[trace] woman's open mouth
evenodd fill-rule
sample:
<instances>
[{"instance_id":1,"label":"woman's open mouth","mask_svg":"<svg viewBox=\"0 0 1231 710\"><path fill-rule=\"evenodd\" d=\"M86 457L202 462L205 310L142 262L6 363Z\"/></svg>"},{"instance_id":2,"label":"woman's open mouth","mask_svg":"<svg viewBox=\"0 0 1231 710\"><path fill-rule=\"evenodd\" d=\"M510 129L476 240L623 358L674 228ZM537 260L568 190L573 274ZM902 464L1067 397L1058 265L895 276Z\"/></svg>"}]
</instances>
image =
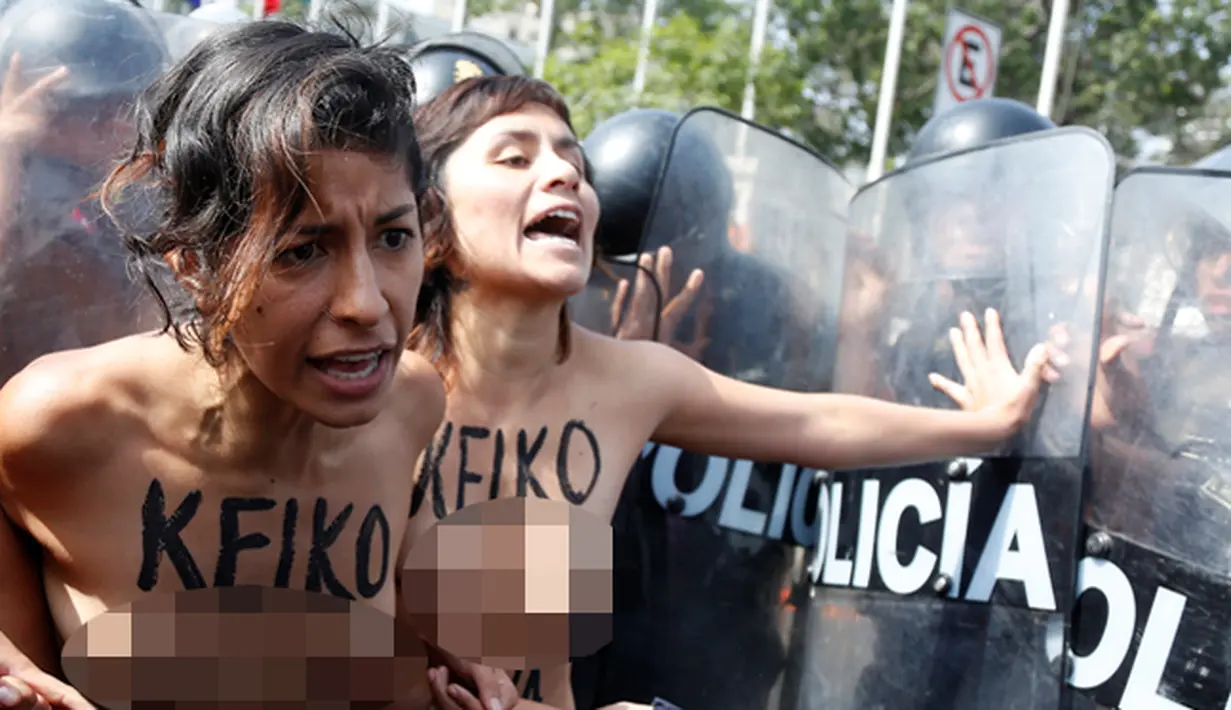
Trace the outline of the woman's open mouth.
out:
<instances>
[{"instance_id":1,"label":"woman's open mouth","mask_svg":"<svg viewBox=\"0 0 1231 710\"><path fill-rule=\"evenodd\" d=\"M380 365L380 358L384 351L375 351L367 354L344 356L313 361L313 365L330 376L345 380L360 380L373 374Z\"/></svg>"},{"instance_id":2,"label":"woman's open mouth","mask_svg":"<svg viewBox=\"0 0 1231 710\"><path fill-rule=\"evenodd\" d=\"M391 349L377 349L372 351L341 354L318 358L309 358L308 362L319 375L326 387L341 395L351 397L360 397L372 394L381 386L394 358Z\"/></svg>"},{"instance_id":3,"label":"woman's open mouth","mask_svg":"<svg viewBox=\"0 0 1231 710\"><path fill-rule=\"evenodd\" d=\"M530 224L523 232L528 240L543 242L559 242L574 245L578 244L580 235L581 223L580 215L575 210L562 208L553 210Z\"/></svg>"}]
</instances>

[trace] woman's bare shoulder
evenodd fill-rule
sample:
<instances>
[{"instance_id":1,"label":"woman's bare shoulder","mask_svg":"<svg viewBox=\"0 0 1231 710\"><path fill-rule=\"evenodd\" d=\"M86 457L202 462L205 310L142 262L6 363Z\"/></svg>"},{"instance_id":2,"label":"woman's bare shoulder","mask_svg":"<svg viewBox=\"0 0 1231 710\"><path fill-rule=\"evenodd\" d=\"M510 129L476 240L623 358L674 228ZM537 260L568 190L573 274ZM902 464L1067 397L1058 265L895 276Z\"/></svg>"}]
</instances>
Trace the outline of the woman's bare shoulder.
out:
<instances>
[{"instance_id":1,"label":"woman's bare shoulder","mask_svg":"<svg viewBox=\"0 0 1231 710\"><path fill-rule=\"evenodd\" d=\"M628 384L651 385L679 374L679 369L692 361L670 346L654 341L637 339L625 340L604 335L575 325L573 332L574 353L585 360L585 364L604 374L604 378L618 379Z\"/></svg>"},{"instance_id":2,"label":"woman's bare shoulder","mask_svg":"<svg viewBox=\"0 0 1231 710\"><path fill-rule=\"evenodd\" d=\"M36 359L10 379L0 390L0 468L11 475L27 467L60 466L76 460L94 460L114 446L118 423L124 415L132 413L150 390L152 363L163 357L159 351L166 347L161 338L148 335L136 335L87 348L56 352Z\"/></svg>"}]
</instances>

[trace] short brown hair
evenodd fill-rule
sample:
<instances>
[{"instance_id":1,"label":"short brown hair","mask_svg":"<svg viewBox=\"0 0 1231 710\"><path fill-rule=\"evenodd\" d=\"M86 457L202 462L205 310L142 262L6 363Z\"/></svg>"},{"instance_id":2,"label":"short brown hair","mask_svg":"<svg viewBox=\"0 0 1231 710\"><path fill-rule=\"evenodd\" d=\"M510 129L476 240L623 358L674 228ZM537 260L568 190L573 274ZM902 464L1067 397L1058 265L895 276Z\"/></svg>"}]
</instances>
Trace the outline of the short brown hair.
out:
<instances>
[{"instance_id":1,"label":"short brown hair","mask_svg":"<svg viewBox=\"0 0 1231 710\"><path fill-rule=\"evenodd\" d=\"M464 275L450 271L449 262L456 250L456 237L443 185L444 166L455 150L479 128L494 118L518 111L528 105L542 105L556 114L573 130L568 108L560 94L546 82L526 77L506 76L486 76L466 80L449 87L435 99L417 110L415 121L426 172L425 188L419 200L425 247L425 272L416 312L416 324L409 339L410 347L433 360L448 386L452 386L457 360L451 329L451 306L453 295L465 287ZM560 310L557 355L559 363L566 360L571 351L570 316L567 303Z\"/></svg>"},{"instance_id":2,"label":"short brown hair","mask_svg":"<svg viewBox=\"0 0 1231 710\"><path fill-rule=\"evenodd\" d=\"M173 330L182 348L199 343L208 362L221 366L229 352L230 332L254 296L288 227L311 200L306 176L308 155L321 150L359 151L388 159L403 170L415 193L421 191L422 164L412 122L414 85L409 63L396 49L361 46L352 36L308 30L287 22L267 21L242 25L206 38L147 90L136 107L137 140L131 153L102 186L102 205L123 233L131 267L141 275L162 306L166 330ZM133 187L157 200L153 224L122 224L115 207ZM191 293L166 275L166 259L192 259L201 276Z\"/></svg>"}]
</instances>

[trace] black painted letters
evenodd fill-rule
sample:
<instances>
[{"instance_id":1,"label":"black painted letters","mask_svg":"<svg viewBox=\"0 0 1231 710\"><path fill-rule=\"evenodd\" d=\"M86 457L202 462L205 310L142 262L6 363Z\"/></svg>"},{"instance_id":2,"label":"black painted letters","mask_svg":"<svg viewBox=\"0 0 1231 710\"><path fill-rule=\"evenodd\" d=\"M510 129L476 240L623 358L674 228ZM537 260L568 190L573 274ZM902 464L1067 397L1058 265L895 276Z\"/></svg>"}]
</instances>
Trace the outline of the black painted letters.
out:
<instances>
[{"instance_id":1,"label":"black painted letters","mask_svg":"<svg viewBox=\"0 0 1231 710\"><path fill-rule=\"evenodd\" d=\"M274 587L289 588L290 576L293 565L295 553L294 543L298 516L298 502L294 497L287 501L284 514L282 530L282 544L279 557L279 563L275 578Z\"/></svg>"},{"instance_id":2,"label":"black painted letters","mask_svg":"<svg viewBox=\"0 0 1231 710\"><path fill-rule=\"evenodd\" d=\"M143 557L137 584L142 591L150 591L157 584L160 561L164 551L172 562L185 588L189 590L204 588L206 584L201 572L191 554L180 537L180 533L196 514L202 499L200 490L189 493L170 516L165 516L165 493L159 480L152 480L142 507L142 535Z\"/></svg>"},{"instance_id":3,"label":"black painted letters","mask_svg":"<svg viewBox=\"0 0 1231 710\"><path fill-rule=\"evenodd\" d=\"M532 445L527 446L527 435L525 429L518 431L517 450L518 470L517 497L527 497L527 483L533 488L536 496L543 499L549 498L535 477L530 467L546 439L548 427L542 426Z\"/></svg>"},{"instance_id":4,"label":"black painted letters","mask_svg":"<svg viewBox=\"0 0 1231 710\"><path fill-rule=\"evenodd\" d=\"M444 483L441 466L456 429L458 463L457 470L456 511L466 507L468 487L483 483L484 473L472 469L475 459L472 444L478 440L491 440L493 449L488 490L488 500L500 499L506 436L503 430L474 425L458 425L447 421L441 433L428 447L423 456L419 475L412 494L410 516L414 517L419 511L430 489L433 513L439 521L452 512L446 509ZM584 504L593 493L601 476L602 466L600 444L594 432L582 419L568 420L561 430L558 440L555 468L560 490L567 501L575 505ZM521 429L516 432L516 496L524 498L531 494L544 500L550 497L532 468L549 437L549 426L540 426L531 437L531 430ZM593 470L583 488L576 487L580 478L572 469L571 449L578 439L582 436L591 453Z\"/></svg>"},{"instance_id":5,"label":"black painted letters","mask_svg":"<svg viewBox=\"0 0 1231 710\"><path fill-rule=\"evenodd\" d=\"M207 584L182 535L199 510L204 496L200 490L190 491L170 516L166 514L166 496L162 483L155 479L150 485L142 508L142 560L137 582L141 591L150 591L157 585L163 554L173 563L185 590L206 588ZM273 511L279 503L271 498L227 497L219 505L217 558L213 582L214 587L233 587L239 578L240 552L247 550L257 550L272 546L271 537L262 531L241 532L243 527L253 528L253 515L244 525L241 514ZM335 517L328 516L329 501L317 497L313 514L313 522L304 589L315 592L327 591L335 596L354 601L355 597L336 577L329 550L337 543L355 508L353 503L347 503ZM391 527L381 507L375 504L369 508L360 525L354 540L356 589L362 598L374 598L388 582L391 550L393 543ZM296 499L289 498L283 510L277 568L271 576L274 587L290 588L295 558L297 523L300 505ZM378 571L373 575L373 553L379 554Z\"/></svg>"},{"instance_id":6,"label":"black painted letters","mask_svg":"<svg viewBox=\"0 0 1231 710\"><path fill-rule=\"evenodd\" d=\"M387 579L389 564L390 540L390 530L388 522L380 506L373 506L366 515L359 530L356 551L356 588L362 598L369 599L376 596L383 587ZM378 578L374 583L370 579L370 562L373 534L378 527L381 539L380 570Z\"/></svg>"},{"instance_id":7,"label":"black painted letters","mask_svg":"<svg viewBox=\"0 0 1231 710\"><path fill-rule=\"evenodd\" d=\"M439 443L430 443L424 453L419 478L413 491L410 517L414 516L421 506L427 488L431 488L433 511L437 519L442 519L447 515L443 495L443 484L440 472L440 464L451 438L453 424L449 422L440 436Z\"/></svg>"},{"instance_id":8,"label":"black painted letters","mask_svg":"<svg viewBox=\"0 0 1231 710\"><path fill-rule=\"evenodd\" d=\"M239 531L239 513L246 511L263 511L273 509L277 503L273 500L266 498L227 498L222 501L220 516L220 545L214 580L214 587L229 587L235 584L238 554L241 550L262 548L270 544L270 537L258 532L240 536Z\"/></svg>"},{"instance_id":9,"label":"black painted letters","mask_svg":"<svg viewBox=\"0 0 1231 710\"><path fill-rule=\"evenodd\" d=\"M499 498L500 488L500 482L504 453L504 440L503 431L498 429L495 436L492 473L489 496L490 501Z\"/></svg>"},{"instance_id":10,"label":"black painted letters","mask_svg":"<svg viewBox=\"0 0 1231 710\"><path fill-rule=\"evenodd\" d=\"M597 439L593 432L580 420L570 420L565 426L561 435L558 449L557 462L557 475L561 490L568 501L575 505L583 504L591 495L598 481L601 471L601 457ZM594 470L589 485L583 493L579 493L572 487L571 474L569 467L569 457L570 445L573 433L578 430L584 435L591 450L594 463Z\"/></svg>"},{"instance_id":11,"label":"black painted letters","mask_svg":"<svg viewBox=\"0 0 1231 710\"><path fill-rule=\"evenodd\" d=\"M490 430L484 427L462 426L459 431L459 459L457 504L455 510L462 510L466 505L466 487L468 483L482 483L483 477L478 473L467 470L468 456L468 443L470 439L485 439L490 436Z\"/></svg>"},{"instance_id":12,"label":"black painted letters","mask_svg":"<svg viewBox=\"0 0 1231 710\"><path fill-rule=\"evenodd\" d=\"M323 586L328 588L329 592L335 596L354 601L354 596L339 582L334 574L327 549L335 543L354 509L354 504L347 504L338 516L326 525L328 502L324 499L318 498L314 511L312 539L309 554L306 590L312 592L320 592Z\"/></svg>"}]
</instances>

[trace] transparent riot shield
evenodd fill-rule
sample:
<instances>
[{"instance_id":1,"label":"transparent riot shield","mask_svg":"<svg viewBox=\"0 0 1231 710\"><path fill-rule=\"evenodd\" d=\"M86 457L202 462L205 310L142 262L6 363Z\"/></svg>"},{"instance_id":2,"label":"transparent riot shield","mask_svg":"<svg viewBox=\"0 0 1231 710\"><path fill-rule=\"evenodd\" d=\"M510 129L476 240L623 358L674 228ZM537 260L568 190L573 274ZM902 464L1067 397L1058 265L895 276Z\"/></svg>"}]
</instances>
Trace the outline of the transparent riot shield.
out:
<instances>
[{"instance_id":1,"label":"transparent riot shield","mask_svg":"<svg viewBox=\"0 0 1231 710\"><path fill-rule=\"evenodd\" d=\"M820 532L810 571L816 586L810 591L802 652L794 670L798 707L861 710L1054 710L1062 700L1063 674L1049 649L1063 642L1073 589L1082 489L1082 453L1100 283L1114 173L1114 155L1104 138L1085 129L1061 129L1027 136L907 167L863 188L853 199L834 389L926 406L956 407L928 383L929 371L960 381L948 335L962 311L974 312L982 323L987 308L1000 312L1009 355L1019 368L1032 345L1049 339L1067 355L1062 381L1046 390L1032 420L1019 437L984 457L896 468L835 473L819 491Z\"/></svg>"},{"instance_id":2,"label":"transparent riot shield","mask_svg":"<svg viewBox=\"0 0 1231 710\"><path fill-rule=\"evenodd\" d=\"M1085 553L1077 569L1078 598L1068 655L1076 708L1223 708L1231 706L1231 433L1231 235L1231 172L1145 167L1127 174L1116 190L1099 348L1099 366L1091 411L1091 482L1087 493Z\"/></svg>"},{"instance_id":3,"label":"transparent riot shield","mask_svg":"<svg viewBox=\"0 0 1231 710\"><path fill-rule=\"evenodd\" d=\"M225 17L221 12L212 13L217 19L206 19L171 13L151 12L151 16L155 19L164 35L169 56L172 61L177 61L188 53L200 42L211 35L234 26L238 22ZM216 6L206 6L206 9L212 9Z\"/></svg>"},{"instance_id":4,"label":"transparent riot shield","mask_svg":"<svg viewBox=\"0 0 1231 710\"><path fill-rule=\"evenodd\" d=\"M806 564L805 549L816 539L814 472L793 466L722 459L650 444L630 478L613 521L616 577L613 641L604 651L573 668L578 707L599 707L622 700L650 703L657 696L687 710L760 710L776 706L792 628L790 591ZM846 225L845 212L853 189L827 160L767 129L718 110L701 108L686 115L676 129L646 227L642 252L669 245L674 251L673 271L664 299L677 297L693 269L703 270L704 282L689 310L659 336L714 370L743 380L796 390L823 391L829 387ZM597 308L597 319L610 319L608 308Z\"/></svg>"},{"instance_id":5,"label":"transparent riot shield","mask_svg":"<svg viewBox=\"0 0 1231 710\"><path fill-rule=\"evenodd\" d=\"M1231 169L1231 145L1223 147L1211 154L1193 163L1192 168L1225 171Z\"/></svg>"},{"instance_id":6,"label":"transparent riot shield","mask_svg":"<svg viewBox=\"0 0 1231 710\"><path fill-rule=\"evenodd\" d=\"M24 100L17 113L2 113L0 129L12 140L0 141L0 200L7 200L0 214L0 383L40 356L54 351L90 346L157 325L157 311L144 289L129 277L121 234L101 209L95 193L116 159L127 152L134 132L130 109L138 94L167 68L169 58L157 14L123 3L69 0L22 0L0 17L0 75L11 82L4 95ZM126 220L153 213L152 202L134 198L120 206ZM64 80L46 87L37 83L60 67L67 68ZM19 54L19 71L9 72L14 54Z\"/></svg>"}]
</instances>

